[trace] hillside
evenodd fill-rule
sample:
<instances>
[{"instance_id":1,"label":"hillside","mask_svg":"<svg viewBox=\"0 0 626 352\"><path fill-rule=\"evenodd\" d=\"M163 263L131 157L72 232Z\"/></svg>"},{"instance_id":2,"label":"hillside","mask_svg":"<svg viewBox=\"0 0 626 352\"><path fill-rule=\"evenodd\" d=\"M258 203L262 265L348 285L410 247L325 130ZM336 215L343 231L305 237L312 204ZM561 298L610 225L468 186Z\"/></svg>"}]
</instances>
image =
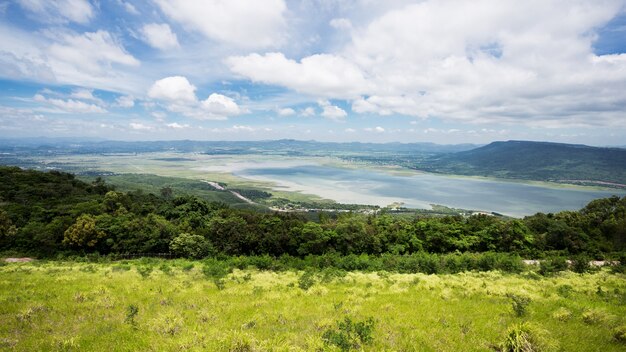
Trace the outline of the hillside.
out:
<instances>
[{"instance_id":1,"label":"hillside","mask_svg":"<svg viewBox=\"0 0 626 352\"><path fill-rule=\"evenodd\" d=\"M611 183L626 184L626 150L619 148L604 148L579 145L543 142L517 141L507 141L505 142L494 142L488 145L471 150L435 156L429 159L417 168L433 172L467 175L475 175L532 180L547 180L560 182L589 183L607 182Z\"/></svg>"}]
</instances>

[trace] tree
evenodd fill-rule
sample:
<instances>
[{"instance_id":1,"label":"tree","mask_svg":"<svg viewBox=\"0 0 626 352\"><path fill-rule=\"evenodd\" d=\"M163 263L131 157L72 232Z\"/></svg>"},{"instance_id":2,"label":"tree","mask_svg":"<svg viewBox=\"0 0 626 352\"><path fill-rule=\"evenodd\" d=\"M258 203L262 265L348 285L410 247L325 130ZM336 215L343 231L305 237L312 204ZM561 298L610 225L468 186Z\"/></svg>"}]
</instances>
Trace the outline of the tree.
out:
<instances>
[{"instance_id":1,"label":"tree","mask_svg":"<svg viewBox=\"0 0 626 352\"><path fill-rule=\"evenodd\" d=\"M67 229L64 234L63 244L70 247L81 248L94 248L100 240L106 237L105 233L97 229L95 218L90 215L81 215L76 221L76 222Z\"/></svg>"},{"instance_id":2,"label":"tree","mask_svg":"<svg viewBox=\"0 0 626 352\"><path fill-rule=\"evenodd\" d=\"M169 245L170 250L177 255L198 259L205 257L208 255L213 253L213 248L210 242L202 236L187 233L183 233L172 239Z\"/></svg>"},{"instance_id":3,"label":"tree","mask_svg":"<svg viewBox=\"0 0 626 352\"><path fill-rule=\"evenodd\" d=\"M173 195L173 191L171 187L167 186L160 189L160 193L162 197L167 199L171 199Z\"/></svg>"},{"instance_id":4,"label":"tree","mask_svg":"<svg viewBox=\"0 0 626 352\"><path fill-rule=\"evenodd\" d=\"M297 250L298 254L304 256L310 254L318 255L323 253L328 249L328 244L331 239L330 233L326 231L318 224L314 222L307 222L302 228L300 240L300 244Z\"/></svg>"},{"instance_id":5,"label":"tree","mask_svg":"<svg viewBox=\"0 0 626 352\"><path fill-rule=\"evenodd\" d=\"M0 210L0 247L6 244L7 246L11 242L14 236L16 235L17 231L16 227L13 224L7 213L3 210Z\"/></svg>"}]
</instances>

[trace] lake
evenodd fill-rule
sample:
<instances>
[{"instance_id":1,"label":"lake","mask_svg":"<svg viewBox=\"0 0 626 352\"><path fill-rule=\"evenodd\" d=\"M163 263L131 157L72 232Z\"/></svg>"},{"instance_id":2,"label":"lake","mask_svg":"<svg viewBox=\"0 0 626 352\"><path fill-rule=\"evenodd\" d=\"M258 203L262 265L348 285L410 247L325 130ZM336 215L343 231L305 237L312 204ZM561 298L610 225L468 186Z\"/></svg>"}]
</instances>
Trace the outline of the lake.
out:
<instances>
[{"instance_id":1,"label":"lake","mask_svg":"<svg viewBox=\"0 0 626 352\"><path fill-rule=\"evenodd\" d=\"M257 181L272 182L277 190L293 191L311 194L343 203L353 203L386 206L395 202L403 202L405 207L430 209L430 204L437 204L457 208L498 212L504 214L517 217L541 212L545 213L580 209L593 199L615 195L625 196L626 190L601 190L579 187L565 187L533 184L495 180L420 173L401 175L366 168L358 169L310 164L269 166L248 164L244 168L233 170L235 175Z\"/></svg>"}]
</instances>

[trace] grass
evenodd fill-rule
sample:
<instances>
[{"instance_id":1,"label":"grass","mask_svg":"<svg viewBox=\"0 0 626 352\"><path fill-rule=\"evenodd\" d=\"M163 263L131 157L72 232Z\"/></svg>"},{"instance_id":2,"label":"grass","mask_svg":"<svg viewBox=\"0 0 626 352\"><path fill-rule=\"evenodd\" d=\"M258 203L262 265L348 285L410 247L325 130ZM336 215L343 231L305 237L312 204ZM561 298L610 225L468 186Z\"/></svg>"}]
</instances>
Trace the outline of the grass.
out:
<instances>
[{"instance_id":1,"label":"grass","mask_svg":"<svg viewBox=\"0 0 626 352\"><path fill-rule=\"evenodd\" d=\"M260 271L254 268L207 275L205 263L197 261L144 259L111 263L86 263L46 261L0 265L0 350L33 351L37 350L142 351L206 350L217 351L293 351L362 349L366 351L479 351L504 349L515 343L526 344L541 340L560 350L621 351L626 347L623 336L626 318L626 281L623 274L612 274L607 270L584 274L568 272L545 278L531 273L470 272L451 275L441 275L351 272L328 276L321 273L286 271L282 272ZM512 295L528 298L523 315L518 317L512 306ZM563 295L563 287L569 287L567 295Z\"/></svg>"}]
</instances>

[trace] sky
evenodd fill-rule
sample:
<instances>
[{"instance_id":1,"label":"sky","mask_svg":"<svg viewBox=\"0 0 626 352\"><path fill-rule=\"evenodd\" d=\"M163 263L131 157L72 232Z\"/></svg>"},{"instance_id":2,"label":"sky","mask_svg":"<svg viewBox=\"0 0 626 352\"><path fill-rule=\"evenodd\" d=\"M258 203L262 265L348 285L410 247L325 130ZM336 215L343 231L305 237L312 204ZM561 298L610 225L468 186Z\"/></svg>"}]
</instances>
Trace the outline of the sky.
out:
<instances>
[{"instance_id":1,"label":"sky","mask_svg":"<svg viewBox=\"0 0 626 352\"><path fill-rule=\"evenodd\" d=\"M0 138L41 137L73 137L121 140L263 140L288 138L302 140L384 142L486 143L497 140L535 140L598 145L626 145L626 0L435 0L413 1L391 0L144 0L0 0Z\"/></svg>"}]
</instances>

